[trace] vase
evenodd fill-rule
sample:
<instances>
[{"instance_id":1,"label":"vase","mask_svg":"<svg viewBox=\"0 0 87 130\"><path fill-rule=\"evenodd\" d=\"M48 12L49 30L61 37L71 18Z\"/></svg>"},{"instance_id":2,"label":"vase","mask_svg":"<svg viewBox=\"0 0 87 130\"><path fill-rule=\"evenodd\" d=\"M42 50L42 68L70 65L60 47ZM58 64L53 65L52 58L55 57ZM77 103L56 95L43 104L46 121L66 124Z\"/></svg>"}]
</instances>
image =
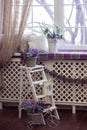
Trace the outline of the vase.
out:
<instances>
[{"instance_id":1,"label":"vase","mask_svg":"<svg viewBox=\"0 0 87 130\"><path fill-rule=\"evenodd\" d=\"M55 39L51 39L49 38L48 40L49 52L53 53L57 52L57 41Z\"/></svg>"},{"instance_id":2,"label":"vase","mask_svg":"<svg viewBox=\"0 0 87 130\"><path fill-rule=\"evenodd\" d=\"M37 58L38 57L30 57L32 58L27 58L24 60L25 64L29 67L33 67L36 66Z\"/></svg>"}]
</instances>

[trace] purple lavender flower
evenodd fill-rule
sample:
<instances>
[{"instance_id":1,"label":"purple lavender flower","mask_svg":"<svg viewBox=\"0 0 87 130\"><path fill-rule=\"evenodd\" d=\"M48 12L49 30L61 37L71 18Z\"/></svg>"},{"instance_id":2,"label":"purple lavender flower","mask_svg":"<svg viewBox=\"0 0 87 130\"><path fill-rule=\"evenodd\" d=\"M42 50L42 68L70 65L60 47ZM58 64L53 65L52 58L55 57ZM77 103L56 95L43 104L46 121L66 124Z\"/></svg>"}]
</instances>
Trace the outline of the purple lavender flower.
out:
<instances>
[{"instance_id":1,"label":"purple lavender flower","mask_svg":"<svg viewBox=\"0 0 87 130\"><path fill-rule=\"evenodd\" d=\"M36 113L43 112L44 109L50 106L48 106L48 105L41 102L34 102L26 101L28 102L24 102L21 107L24 108L27 112L32 113Z\"/></svg>"},{"instance_id":2,"label":"purple lavender flower","mask_svg":"<svg viewBox=\"0 0 87 130\"><path fill-rule=\"evenodd\" d=\"M32 57L38 56L38 49L34 48L29 48L28 50L28 54L31 58Z\"/></svg>"},{"instance_id":3,"label":"purple lavender flower","mask_svg":"<svg viewBox=\"0 0 87 130\"><path fill-rule=\"evenodd\" d=\"M42 23L41 29L43 33L47 38L54 39L61 39L63 34L63 32L62 28L58 27L59 26L54 25L54 27L51 27L47 25L43 24ZM55 30L54 28L55 26Z\"/></svg>"},{"instance_id":4,"label":"purple lavender flower","mask_svg":"<svg viewBox=\"0 0 87 130\"><path fill-rule=\"evenodd\" d=\"M54 33L51 33L50 37L53 39L56 39L56 35L54 31L52 32Z\"/></svg>"},{"instance_id":5,"label":"purple lavender flower","mask_svg":"<svg viewBox=\"0 0 87 130\"><path fill-rule=\"evenodd\" d=\"M38 56L38 52L39 54L38 49L34 48L30 48L29 47L28 52L22 52L21 54L21 58L24 59L29 59L27 58L31 59L30 58Z\"/></svg>"},{"instance_id":6,"label":"purple lavender flower","mask_svg":"<svg viewBox=\"0 0 87 130\"><path fill-rule=\"evenodd\" d=\"M38 49L33 48L31 51L32 56L34 57L38 55Z\"/></svg>"},{"instance_id":7,"label":"purple lavender flower","mask_svg":"<svg viewBox=\"0 0 87 130\"><path fill-rule=\"evenodd\" d=\"M25 102L20 106L25 109L26 108L31 105L31 102L29 101Z\"/></svg>"}]
</instances>

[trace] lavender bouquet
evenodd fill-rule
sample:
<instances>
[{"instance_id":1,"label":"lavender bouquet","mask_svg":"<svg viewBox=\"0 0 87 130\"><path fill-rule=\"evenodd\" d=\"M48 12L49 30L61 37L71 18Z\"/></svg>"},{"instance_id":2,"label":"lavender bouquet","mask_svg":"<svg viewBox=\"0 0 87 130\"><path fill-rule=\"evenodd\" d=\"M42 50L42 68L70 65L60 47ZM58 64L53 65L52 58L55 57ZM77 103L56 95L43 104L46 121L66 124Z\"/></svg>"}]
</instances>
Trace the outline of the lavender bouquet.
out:
<instances>
[{"instance_id":1,"label":"lavender bouquet","mask_svg":"<svg viewBox=\"0 0 87 130\"><path fill-rule=\"evenodd\" d=\"M24 59L31 59L33 57L37 57L38 55L38 49L34 48L29 48L27 52L22 52L21 54L21 58Z\"/></svg>"},{"instance_id":2,"label":"lavender bouquet","mask_svg":"<svg viewBox=\"0 0 87 130\"><path fill-rule=\"evenodd\" d=\"M26 113L32 113L32 114L36 113L40 113L43 112L44 109L48 107L48 105L41 102L33 102L27 101L23 103L21 107L25 110L28 112Z\"/></svg>"},{"instance_id":3,"label":"lavender bouquet","mask_svg":"<svg viewBox=\"0 0 87 130\"><path fill-rule=\"evenodd\" d=\"M54 29L51 27L44 25L42 26L40 26L43 33L46 37L46 38L55 39L55 40L58 39L62 39L63 31L62 29L57 26L53 27L56 29Z\"/></svg>"}]
</instances>

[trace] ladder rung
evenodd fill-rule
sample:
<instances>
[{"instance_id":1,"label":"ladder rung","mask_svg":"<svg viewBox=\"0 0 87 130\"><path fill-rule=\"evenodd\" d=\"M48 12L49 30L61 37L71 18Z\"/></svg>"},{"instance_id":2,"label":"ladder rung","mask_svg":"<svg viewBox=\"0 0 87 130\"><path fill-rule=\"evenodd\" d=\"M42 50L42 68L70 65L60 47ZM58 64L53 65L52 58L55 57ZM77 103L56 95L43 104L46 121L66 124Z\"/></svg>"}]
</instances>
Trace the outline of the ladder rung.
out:
<instances>
[{"instance_id":1,"label":"ladder rung","mask_svg":"<svg viewBox=\"0 0 87 130\"><path fill-rule=\"evenodd\" d=\"M33 70L38 69L44 68L44 66L42 65L37 65L33 67L21 66L20 67L20 68L25 69Z\"/></svg>"},{"instance_id":2,"label":"ladder rung","mask_svg":"<svg viewBox=\"0 0 87 130\"><path fill-rule=\"evenodd\" d=\"M34 81L33 83L34 85L39 84L41 84L48 81L46 80L40 80L38 81Z\"/></svg>"},{"instance_id":3,"label":"ladder rung","mask_svg":"<svg viewBox=\"0 0 87 130\"><path fill-rule=\"evenodd\" d=\"M33 67L28 67L30 71L31 70L32 70L44 68L45 67L41 65L37 65Z\"/></svg>"},{"instance_id":4,"label":"ladder rung","mask_svg":"<svg viewBox=\"0 0 87 130\"><path fill-rule=\"evenodd\" d=\"M38 95L37 98L43 98L47 96L44 95Z\"/></svg>"},{"instance_id":5,"label":"ladder rung","mask_svg":"<svg viewBox=\"0 0 87 130\"><path fill-rule=\"evenodd\" d=\"M40 69L36 70L29 70L30 73L37 72L44 71L44 69Z\"/></svg>"},{"instance_id":6,"label":"ladder rung","mask_svg":"<svg viewBox=\"0 0 87 130\"><path fill-rule=\"evenodd\" d=\"M57 106L52 106L50 107L49 107L45 109L44 110L43 112L51 111L58 108L55 107Z\"/></svg>"}]
</instances>

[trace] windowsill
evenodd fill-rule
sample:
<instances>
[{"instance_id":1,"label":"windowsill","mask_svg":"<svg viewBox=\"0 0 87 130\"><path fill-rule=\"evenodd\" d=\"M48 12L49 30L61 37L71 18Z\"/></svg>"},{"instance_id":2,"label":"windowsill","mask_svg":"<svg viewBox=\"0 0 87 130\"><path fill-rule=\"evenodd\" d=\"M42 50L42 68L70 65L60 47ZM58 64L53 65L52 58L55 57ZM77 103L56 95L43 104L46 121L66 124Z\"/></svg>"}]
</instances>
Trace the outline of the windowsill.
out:
<instances>
[{"instance_id":1,"label":"windowsill","mask_svg":"<svg viewBox=\"0 0 87 130\"><path fill-rule=\"evenodd\" d=\"M70 50L68 51L61 51L54 53L40 53L38 57L38 59L42 61L49 60L87 60L87 51L75 51L71 50L73 51ZM16 58L20 58L21 54L20 56L20 53L14 53L16 54L12 57Z\"/></svg>"},{"instance_id":2,"label":"windowsill","mask_svg":"<svg viewBox=\"0 0 87 130\"><path fill-rule=\"evenodd\" d=\"M62 51L73 51L78 52L87 51L87 45L70 45L64 44L61 46L59 46L59 50Z\"/></svg>"}]
</instances>

